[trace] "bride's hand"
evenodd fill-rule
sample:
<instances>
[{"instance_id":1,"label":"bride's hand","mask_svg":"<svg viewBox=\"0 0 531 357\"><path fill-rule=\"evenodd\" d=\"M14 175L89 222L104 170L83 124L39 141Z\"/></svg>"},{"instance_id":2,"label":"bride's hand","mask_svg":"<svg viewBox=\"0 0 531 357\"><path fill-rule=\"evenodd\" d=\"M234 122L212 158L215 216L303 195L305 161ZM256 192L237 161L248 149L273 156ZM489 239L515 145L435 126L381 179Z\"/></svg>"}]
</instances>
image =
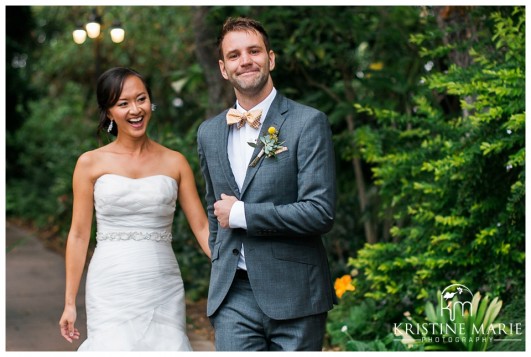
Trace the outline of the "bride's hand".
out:
<instances>
[{"instance_id":1,"label":"bride's hand","mask_svg":"<svg viewBox=\"0 0 531 357\"><path fill-rule=\"evenodd\" d=\"M80 336L79 332L74 326L76 319L77 315L75 307L65 307L64 311L59 323L61 335L69 342L72 343L73 339L78 340Z\"/></svg>"}]
</instances>

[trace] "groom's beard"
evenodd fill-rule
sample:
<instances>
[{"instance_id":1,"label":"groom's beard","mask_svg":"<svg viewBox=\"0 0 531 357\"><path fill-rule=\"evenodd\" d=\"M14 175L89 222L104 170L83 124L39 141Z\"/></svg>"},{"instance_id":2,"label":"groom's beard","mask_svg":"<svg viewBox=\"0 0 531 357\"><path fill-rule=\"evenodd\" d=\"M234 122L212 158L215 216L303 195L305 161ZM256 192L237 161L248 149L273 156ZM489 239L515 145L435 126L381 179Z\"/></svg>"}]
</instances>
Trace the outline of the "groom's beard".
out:
<instances>
[{"instance_id":1,"label":"groom's beard","mask_svg":"<svg viewBox=\"0 0 531 357\"><path fill-rule=\"evenodd\" d=\"M240 78L236 75L229 77L229 80L234 87L237 91L246 95L252 96L258 94L266 85L268 81L269 77L269 67L265 68L261 68L255 77L251 78Z\"/></svg>"}]
</instances>

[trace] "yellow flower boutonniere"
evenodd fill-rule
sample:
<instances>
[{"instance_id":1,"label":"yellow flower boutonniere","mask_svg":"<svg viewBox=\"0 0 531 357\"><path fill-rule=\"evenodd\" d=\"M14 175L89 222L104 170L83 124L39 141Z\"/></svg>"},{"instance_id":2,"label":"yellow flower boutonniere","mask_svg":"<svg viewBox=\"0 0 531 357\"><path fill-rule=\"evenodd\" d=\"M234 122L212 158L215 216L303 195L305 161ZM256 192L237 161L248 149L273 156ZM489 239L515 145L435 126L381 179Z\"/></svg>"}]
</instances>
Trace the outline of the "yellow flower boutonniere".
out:
<instances>
[{"instance_id":1,"label":"yellow flower boutonniere","mask_svg":"<svg viewBox=\"0 0 531 357\"><path fill-rule=\"evenodd\" d=\"M254 160L250 163L249 167L254 167L262 157L264 154L268 157L276 157L277 154L288 149L282 145L284 142L279 143L278 135L279 133L274 126L268 128L267 133L259 137L256 143L248 142L249 145L255 148L260 146L263 148L261 150Z\"/></svg>"}]
</instances>

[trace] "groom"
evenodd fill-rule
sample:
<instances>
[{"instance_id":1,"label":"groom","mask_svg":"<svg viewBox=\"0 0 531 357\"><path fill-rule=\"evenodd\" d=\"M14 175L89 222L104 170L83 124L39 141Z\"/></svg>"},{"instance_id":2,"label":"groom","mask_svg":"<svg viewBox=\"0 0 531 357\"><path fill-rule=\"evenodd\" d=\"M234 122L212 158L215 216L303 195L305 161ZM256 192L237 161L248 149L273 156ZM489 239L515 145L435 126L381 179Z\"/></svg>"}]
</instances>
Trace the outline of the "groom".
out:
<instances>
[{"instance_id":1,"label":"groom","mask_svg":"<svg viewBox=\"0 0 531 357\"><path fill-rule=\"evenodd\" d=\"M201 168L206 184L206 198L210 229L210 245L212 263L207 312L215 331L215 342L217 351L254 351L321 350L327 313L332 307L335 300L326 254L321 238L333 225L335 210L335 167L330 127L325 114L286 98L275 90L270 73L275 67L275 54L270 48L268 37L260 22L247 18L228 18L223 27L218 41L221 75L233 85L237 99L235 106L202 123L198 131L198 146Z\"/></svg>"}]
</instances>

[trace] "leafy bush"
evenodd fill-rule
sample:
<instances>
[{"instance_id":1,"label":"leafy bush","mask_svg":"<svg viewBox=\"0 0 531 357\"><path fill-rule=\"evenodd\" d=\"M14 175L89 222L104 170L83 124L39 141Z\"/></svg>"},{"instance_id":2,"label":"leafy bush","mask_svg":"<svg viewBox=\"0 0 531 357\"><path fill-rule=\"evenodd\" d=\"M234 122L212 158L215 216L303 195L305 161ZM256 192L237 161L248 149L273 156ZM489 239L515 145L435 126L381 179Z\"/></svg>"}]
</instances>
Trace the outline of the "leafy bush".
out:
<instances>
[{"instance_id":1,"label":"leafy bush","mask_svg":"<svg viewBox=\"0 0 531 357\"><path fill-rule=\"evenodd\" d=\"M385 318L379 312L380 308L373 299L366 299L358 301L354 292L355 288L350 279L350 275L346 275L341 278L336 279L335 288L336 294L339 298L339 302L329 314L329 318L326 326L330 345L338 347L344 351L402 351L406 350L406 346L398 339L393 335L391 327L385 322Z\"/></svg>"},{"instance_id":2,"label":"leafy bush","mask_svg":"<svg viewBox=\"0 0 531 357\"><path fill-rule=\"evenodd\" d=\"M25 148L19 154L19 166L23 168L23 177L8 181L8 189L6 190L7 214L12 215L30 220L41 228L51 229L55 232L66 237L71 218L72 192L71 183L74 166L78 156L83 152L96 146L94 125L85 118L83 92L78 84L69 81L65 84L66 90L60 101L50 96L29 104L30 114L12 139L17 146Z\"/></svg>"},{"instance_id":3,"label":"leafy bush","mask_svg":"<svg viewBox=\"0 0 531 357\"><path fill-rule=\"evenodd\" d=\"M514 295L508 304L506 303L500 313L499 321L507 326L513 326L513 334L518 334L515 332L521 332L521 336L511 336L509 333L507 336L491 346L490 350L497 351L526 351L525 333L526 327L526 311L525 292L525 286L520 286L516 287ZM520 329L520 331L516 331L517 325Z\"/></svg>"},{"instance_id":4,"label":"leafy bush","mask_svg":"<svg viewBox=\"0 0 531 357\"><path fill-rule=\"evenodd\" d=\"M452 65L442 71L435 70L423 79L424 86L415 97L416 106L412 114L357 105L358 113L374 117L379 127L363 126L356 130L353 154L360 153L373 167L372 171L382 200L381 216L391 213L394 221L391 231L392 241L366 245L348 262L359 274L353 278L356 290L350 303L363 306L374 300L384 324L401 320L397 312L414 309L414 314L422 314L429 294L452 282L461 282L475 290L501 297L510 302L520 292L514 288L524 284L525 270L525 75L525 12L521 6L508 15L496 12L489 16L480 40L467 43L472 63L464 68ZM454 43L433 47L433 33L411 37L430 61L452 50ZM436 98L460 98L461 113L457 114L440 104ZM341 320L341 310L347 317L353 307L344 306L335 314L331 314L331 324Z\"/></svg>"},{"instance_id":5,"label":"leafy bush","mask_svg":"<svg viewBox=\"0 0 531 357\"><path fill-rule=\"evenodd\" d=\"M343 300L329 313L329 321L327 324L327 332L332 346L339 346L342 351L386 351L390 350L399 351L405 350L404 345L399 341L395 341L396 337L391 333L391 329L383 322L384 320L378 318L377 307L373 300L364 300L358 303L354 303L350 298ZM353 296L347 293L344 297Z\"/></svg>"}]
</instances>

